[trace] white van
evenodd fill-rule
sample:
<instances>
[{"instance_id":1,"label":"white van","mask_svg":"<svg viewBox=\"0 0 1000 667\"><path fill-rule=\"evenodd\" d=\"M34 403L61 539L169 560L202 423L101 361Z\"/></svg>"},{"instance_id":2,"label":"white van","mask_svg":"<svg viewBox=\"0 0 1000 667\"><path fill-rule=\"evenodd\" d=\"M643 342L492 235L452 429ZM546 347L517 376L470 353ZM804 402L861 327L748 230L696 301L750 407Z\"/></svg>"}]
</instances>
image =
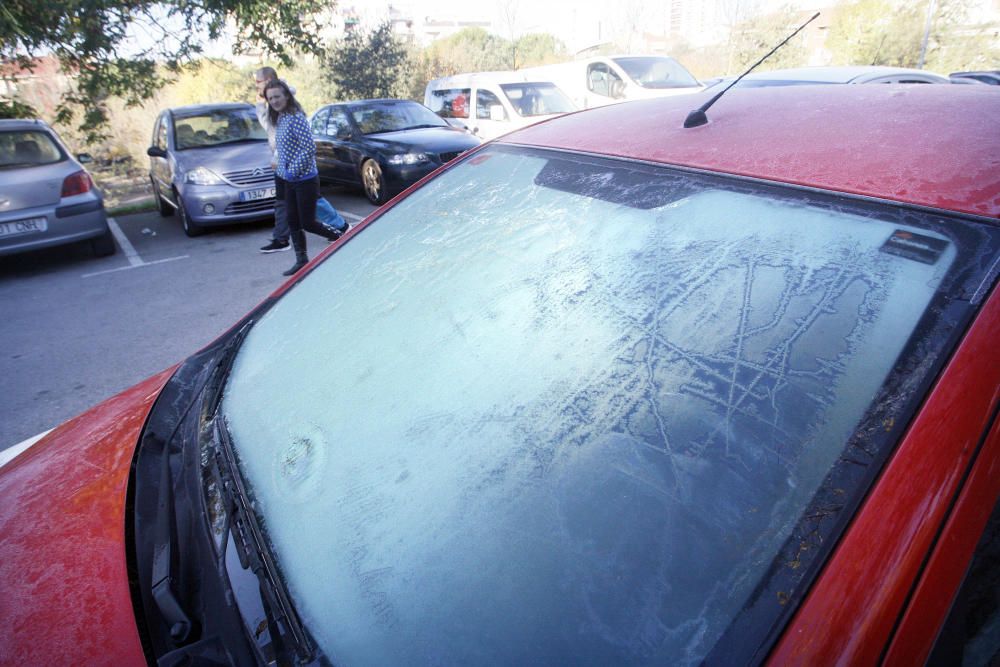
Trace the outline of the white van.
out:
<instances>
[{"instance_id":1,"label":"white van","mask_svg":"<svg viewBox=\"0 0 1000 667\"><path fill-rule=\"evenodd\" d=\"M577 109L565 93L550 81L518 72L491 72L462 74L431 80L425 90L424 105L455 126L464 128L485 141L522 127Z\"/></svg>"},{"instance_id":2,"label":"white van","mask_svg":"<svg viewBox=\"0 0 1000 667\"><path fill-rule=\"evenodd\" d=\"M648 56L603 56L565 63L528 68L520 72L526 75L551 80L569 95L578 108L590 108L622 101L691 93L700 91L704 88L687 69L671 57L654 55Z\"/></svg>"}]
</instances>

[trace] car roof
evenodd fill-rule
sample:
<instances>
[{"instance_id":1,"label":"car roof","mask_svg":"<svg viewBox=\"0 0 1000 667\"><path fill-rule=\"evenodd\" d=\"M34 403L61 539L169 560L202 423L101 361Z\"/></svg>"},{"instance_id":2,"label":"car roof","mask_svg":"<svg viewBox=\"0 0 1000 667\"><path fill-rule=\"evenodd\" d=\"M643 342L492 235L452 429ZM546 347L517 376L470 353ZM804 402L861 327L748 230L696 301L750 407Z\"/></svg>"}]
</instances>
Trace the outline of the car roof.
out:
<instances>
[{"instance_id":1,"label":"car roof","mask_svg":"<svg viewBox=\"0 0 1000 667\"><path fill-rule=\"evenodd\" d=\"M218 110L242 108L253 108L253 105L244 102L228 103L207 103L181 106L170 108L167 111L176 116L185 116L196 115Z\"/></svg>"},{"instance_id":2,"label":"car roof","mask_svg":"<svg viewBox=\"0 0 1000 667\"><path fill-rule=\"evenodd\" d=\"M416 104L422 106L419 102L407 99L389 98L370 98L372 99L353 100L322 105L325 107L336 106L346 106L379 103L405 103Z\"/></svg>"},{"instance_id":3,"label":"car roof","mask_svg":"<svg viewBox=\"0 0 1000 667\"><path fill-rule=\"evenodd\" d=\"M995 85L1000 82L1000 71L976 71L974 72L957 72L950 75L952 82L959 81L965 82L974 81L988 85ZM986 83L991 80L993 84Z\"/></svg>"},{"instance_id":4,"label":"car roof","mask_svg":"<svg viewBox=\"0 0 1000 667\"><path fill-rule=\"evenodd\" d=\"M687 114L712 96L706 93L642 100L578 112L512 132L498 141L585 152L688 167L891 200L1000 219L1000 132L996 132L996 120L1000 115L1000 95L988 87L890 84L875 86L798 86L731 90L706 112L710 122L700 127L682 128Z\"/></svg>"},{"instance_id":5,"label":"car roof","mask_svg":"<svg viewBox=\"0 0 1000 667\"><path fill-rule=\"evenodd\" d=\"M677 62L676 58L663 54L618 54L614 55L592 57L587 61L630 59L646 59L650 58L655 59L663 59L670 60Z\"/></svg>"},{"instance_id":6,"label":"car roof","mask_svg":"<svg viewBox=\"0 0 1000 667\"><path fill-rule=\"evenodd\" d=\"M825 67L808 67L790 68L751 73L743 80L770 81L794 81L824 83L841 83L862 82L880 77L905 75L936 82L948 83L947 77L936 73L917 69L883 66L829 66ZM724 80L731 81L737 77L724 77Z\"/></svg>"},{"instance_id":7,"label":"car roof","mask_svg":"<svg viewBox=\"0 0 1000 667\"><path fill-rule=\"evenodd\" d=\"M428 86L431 90L436 89L462 85L467 86L473 83L486 84L539 83L550 83L547 79L537 77L540 72L548 71L556 65L550 65L531 68L527 68L516 71L493 71L473 73L464 73L436 79L429 82ZM567 63L559 63L563 65Z\"/></svg>"},{"instance_id":8,"label":"car roof","mask_svg":"<svg viewBox=\"0 0 1000 667\"><path fill-rule=\"evenodd\" d=\"M7 131L33 129L43 129L47 130L51 129L45 122L39 119L0 119L0 130Z\"/></svg>"}]
</instances>

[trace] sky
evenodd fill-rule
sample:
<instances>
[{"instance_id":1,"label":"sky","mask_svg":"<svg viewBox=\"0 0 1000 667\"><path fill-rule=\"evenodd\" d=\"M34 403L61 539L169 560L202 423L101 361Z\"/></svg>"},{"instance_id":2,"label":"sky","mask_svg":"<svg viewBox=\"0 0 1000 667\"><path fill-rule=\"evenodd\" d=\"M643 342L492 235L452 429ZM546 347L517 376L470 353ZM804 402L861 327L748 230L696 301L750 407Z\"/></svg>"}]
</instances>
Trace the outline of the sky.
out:
<instances>
[{"instance_id":1,"label":"sky","mask_svg":"<svg viewBox=\"0 0 1000 667\"><path fill-rule=\"evenodd\" d=\"M366 13L391 5L401 11L417 18L426 16L439 19L492 21L494 32L509 37L508 13L513 16L514 32L518 34L545 32L552 34L562 41L572 50L578 50L610 38L626 19L626 14L642 15L647 22L645 28L654 33L658 23L662 23L665 9L669 4L666 0L549 0L465 0L458 2L443 0L397 0L391 3L384 0L375 2L370 1L353 3L360 10L363 6ZM687 2L710 3L714 0L688 0Z\"/></svg>"},{"instance_id":2,"label":"sky","mask_svg":"<svg viewBox=\"0 0 1000 667\"><path fill-rule=\"evenodd\" d=\"M354 8L364 23L375 23L388 16L390 6L418 21L425 18L437 20L492 22L492 31L509 39L511 22L516 35L538 32L550 33L562 41L572 52L608 40L623 20L623 7L646 14L661 13L667 2L650 0L617 0L616 11L609 10L609 0L464 0L460 2L440 0L338 0L337 9ZM224 39L206 46L206 56L225 57L231 54L231 42ZM141 30L132 30L136 40L135 49L148 41L148 34ZM508 13L513 16L513 22L507 18Z\"/></svg>"}]
</instances>

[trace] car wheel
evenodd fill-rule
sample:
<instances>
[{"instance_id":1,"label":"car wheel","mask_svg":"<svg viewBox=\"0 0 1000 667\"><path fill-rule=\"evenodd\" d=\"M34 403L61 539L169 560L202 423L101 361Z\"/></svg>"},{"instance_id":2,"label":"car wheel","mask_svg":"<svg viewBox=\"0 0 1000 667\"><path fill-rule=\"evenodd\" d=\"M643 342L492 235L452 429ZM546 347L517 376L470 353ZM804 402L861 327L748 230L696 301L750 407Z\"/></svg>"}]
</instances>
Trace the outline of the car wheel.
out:
<instances>
[{"instance_id":1,"label":"car wheel","mask_svg":"<svg viewBox=\"0 0 1000 667\"><path fill-rule=\"evenodd\" d=\"M362 164L361 171L361 178L364 191L368 199L374 204L382 204L385 200L385 184L381 169L377 163L373 159L368 159Z\"/></svg>"},{"instance_id":2,"label":"car wheel","mask_svg":"<svg viewBox=\"0 0 1000 667\"><path fill-rule=\"evenodd\" d=\"M92 252L97 257L101 257L113 255L116 251L116 247L114 239L110 229L106 229L105 233L90 242Z\"/></svg>"},{"instance_id":3,"label":"car wheel","mask_svg":"<svg viewBox=\"0 0 1000 667\"><path fill-rule=\"evenodd\" d=\"M199 236L205 233L205 229L193 221L186 210L183 200L175 190L174 192L177 204L177 209L185 234L189 237L194 237Z\"/></svg>"},{"instance_id":4,"label":"car wheel","mask_svg":"<svg viewBox=\"0 0 1000 667\"><path fill-rule=\"evenodd\" d=\"M158 211L161 217L168 217L174 215L174 209L162 196L158 187L153 179L150 179L153 193L157 206Z\"/></svg>"}]
</instances>

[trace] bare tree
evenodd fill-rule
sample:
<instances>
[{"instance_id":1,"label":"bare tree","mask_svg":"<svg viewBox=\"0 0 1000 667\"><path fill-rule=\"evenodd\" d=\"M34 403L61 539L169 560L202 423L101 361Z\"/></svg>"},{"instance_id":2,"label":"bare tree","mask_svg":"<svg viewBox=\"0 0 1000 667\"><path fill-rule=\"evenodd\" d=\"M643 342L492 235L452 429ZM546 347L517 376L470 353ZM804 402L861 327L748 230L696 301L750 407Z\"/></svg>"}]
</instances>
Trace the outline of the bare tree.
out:
<instances>
[{"instance_id":1,"label":"bare tree","mask_svg":"<svg viewBox=\"0 0 1000 667\"><path fill-rule=\"evenodd\" d=\"M741 27L755 12L759 3L758 0L716 0L716 10L722 23L727 28L727 55L726 59L727 65L725 74L729 74L733 69L737 43L737 33Z\"/></svg>"},{"instance_id":2,"label":"bare tree","mask_svg":"<svg viewBox=\"0 0 1000 667\"><path fill-rule=\"evenodd\" d=\"M615 41L624 49L625 53L631 53L633 48L637 47L636 38L643 32L643 28L646 24L647 6L643 0L626 0L623 6L617 6L620 18L618 22L618 36Z\"/></svg>"},{"instance_id":3,"label":"bare tree","mask_svg":"<svg viewBox=\"0 0 1000 667\"><path fill-rule=\"evenodd\" d=\"M518 56L518 24L519 0L503 0L498 4L498 8L505 35L509 41L510 57L509 69L515 70L519 67Z\"/></svg>"}]
</instances>

